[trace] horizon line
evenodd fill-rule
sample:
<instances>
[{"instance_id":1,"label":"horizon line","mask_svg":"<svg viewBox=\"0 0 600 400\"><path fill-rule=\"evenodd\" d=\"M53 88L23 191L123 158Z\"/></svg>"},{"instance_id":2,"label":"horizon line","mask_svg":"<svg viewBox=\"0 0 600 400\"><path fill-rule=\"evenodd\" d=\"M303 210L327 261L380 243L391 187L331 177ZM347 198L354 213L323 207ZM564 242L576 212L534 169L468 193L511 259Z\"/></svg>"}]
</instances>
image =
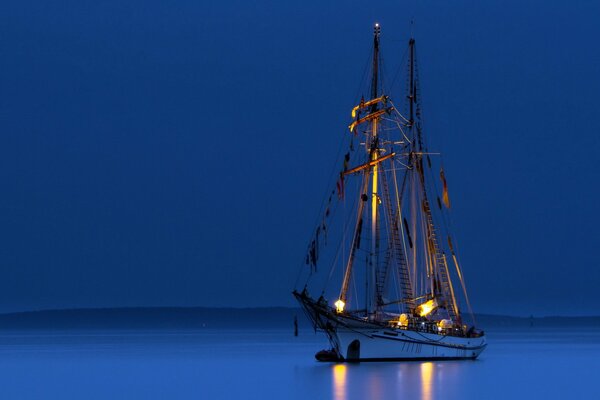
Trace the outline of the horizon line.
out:
<instances>
[{"instance_id":1,"label":"horizon line","mask_svg":"<svg viewBox=\"0 0 600 400\"><path fill-rule=\"evenodd\" d=\"M63 308L54 308L40 309L16 311L0 312L0 317L21 314L29 314L51 312L102 311L108 311L127 310L131 311L136 310L191 310L195 309L212 310L234 310L238 311L249 310L272 310L277 309L302 311L300 307L282 306L260 306L244 307L222 306L119 306L115 307L85 307ZM600 318L600 314L592 315L561 315L557 314L547 315L534 315L526 316L503 314L490 313L484 312L482 313L474 312L474 316L483 316L528 319L557 318Z\"/></svg>"}]
</instances>

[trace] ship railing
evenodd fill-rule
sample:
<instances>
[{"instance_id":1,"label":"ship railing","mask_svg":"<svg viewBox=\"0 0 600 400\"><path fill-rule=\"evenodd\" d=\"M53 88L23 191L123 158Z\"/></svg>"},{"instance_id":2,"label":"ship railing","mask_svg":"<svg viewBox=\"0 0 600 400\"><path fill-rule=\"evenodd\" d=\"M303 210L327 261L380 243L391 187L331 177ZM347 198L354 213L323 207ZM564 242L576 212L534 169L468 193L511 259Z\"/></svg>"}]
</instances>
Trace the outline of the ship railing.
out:
<instances>
[{"instance_id":1,"label":"ship railing","mask_svg":"<svg viewBox=\"0 0 600 400\"><path fill-rule=\"evenodd\" d=\"M433 321L409 321L408 324L399 324L397 320L395 321L389 321L389 326L396 329L414 331L425 333L438 334L449 336L462 337L475 337L483 335L478 332L469 332L462 327L458 326L446 327L448 328L439 327L437 323Z\"/></svg>"}]
</instances>

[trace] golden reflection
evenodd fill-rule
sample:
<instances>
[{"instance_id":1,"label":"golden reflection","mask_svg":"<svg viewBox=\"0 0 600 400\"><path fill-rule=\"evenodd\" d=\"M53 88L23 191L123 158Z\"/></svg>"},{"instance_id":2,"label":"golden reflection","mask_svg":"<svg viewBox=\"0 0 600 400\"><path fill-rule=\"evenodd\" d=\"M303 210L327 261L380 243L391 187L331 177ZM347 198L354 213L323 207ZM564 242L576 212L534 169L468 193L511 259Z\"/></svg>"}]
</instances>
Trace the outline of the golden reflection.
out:
<instances>
[{"instance_id":1,"label":"golden reflection","mask_svg":"<svg viewBox=\"0 0 600 400\"><path fill-rule=\"evenodd\" d=\"M336 364L333 368L333 375L334 391L333 396L335 400L347 400L346 385L346 380L347 368L345 364Z\"/></svg>"},{"instance_id":2,"label":"golden reflection","mask_svg":"<svg viewBox=\"0 0 600 400\"><path fill-rule=\"evenodd\" d=\"M335 400L346 400L352 398L384 399L389 397L391 389L403 394L402 398L411 399L432 400L436 398L436 384L440 385L443 381L442 376L456 365L448 364L443 365L432 362L416 362L414 363L399 363L398 368L390 364L378 363L371 364L367 363L361 364L355 368L360 369L360 382L350 390L350 380L353 374L349 375L348 365L343 363L331 365L332 379L331 397ZM356 390L360 391L361 398Z\"/></svg>"},{"instance_id":3,"label":"golden reflection","mask_svg":"<svg viewBox=\"0 0 600 400\"><path fill-rule=\"evenodd\" d=\"M435 364L431 362L425 362L421 364L421 396L422 400L432 400L432 379L434 372Z\"/></svg>"}]
</instances>

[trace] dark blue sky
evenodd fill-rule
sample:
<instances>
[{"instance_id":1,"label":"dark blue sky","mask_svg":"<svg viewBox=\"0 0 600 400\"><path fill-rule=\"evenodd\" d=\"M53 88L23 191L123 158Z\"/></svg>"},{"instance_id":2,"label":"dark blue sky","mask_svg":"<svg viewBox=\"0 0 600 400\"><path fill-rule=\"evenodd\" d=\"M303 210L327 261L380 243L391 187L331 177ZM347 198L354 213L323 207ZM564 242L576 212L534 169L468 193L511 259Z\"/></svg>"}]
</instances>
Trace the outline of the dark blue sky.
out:
<instances>
[{"instance_id":1,"label":"dark blue sky","mask_svg":"<svg viewBox=\"0 0 600 400\"><path fill-rule=\"evenodd\" d=\"M427 132L432 147L443 150L463 266L475 311L520 314L600 314L600 298L595 293L600 282L599 235L600 122L598 118L600 85L600 6L597 2L515 1L324 2L74 1L48 2L18 0L0 4L0 310L119 306L248 306L293 305L290 292L327 183L327 178L347 123L371 45L372 23L382 23L382 50L393 72L409 38L409 21L414 15Z\"/></svg>"}]
</instances>

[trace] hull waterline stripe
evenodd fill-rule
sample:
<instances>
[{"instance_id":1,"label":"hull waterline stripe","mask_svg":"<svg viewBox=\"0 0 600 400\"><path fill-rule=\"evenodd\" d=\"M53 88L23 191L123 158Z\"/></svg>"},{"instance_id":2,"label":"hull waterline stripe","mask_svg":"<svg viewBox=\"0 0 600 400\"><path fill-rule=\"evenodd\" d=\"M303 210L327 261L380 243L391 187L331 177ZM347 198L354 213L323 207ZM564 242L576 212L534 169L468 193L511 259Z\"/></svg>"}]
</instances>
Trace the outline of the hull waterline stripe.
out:
<instances>
[{"instance_id":1,"label":"hull waterline stripe","mask_svg":"<svg viewBox=\"0 0 600 400\"><path fill-rule=\"evenodd\" d=\"M377 334L374 334L370 336L390 340L411 343L422 344L434 346L444 347L462 350L477 350L485 348L488 344L485 344L478 346L469 347L461 345L444 344L434 341L421 341L414 339L407 339L391 337Z\"/></svg>"}]
</instances>

